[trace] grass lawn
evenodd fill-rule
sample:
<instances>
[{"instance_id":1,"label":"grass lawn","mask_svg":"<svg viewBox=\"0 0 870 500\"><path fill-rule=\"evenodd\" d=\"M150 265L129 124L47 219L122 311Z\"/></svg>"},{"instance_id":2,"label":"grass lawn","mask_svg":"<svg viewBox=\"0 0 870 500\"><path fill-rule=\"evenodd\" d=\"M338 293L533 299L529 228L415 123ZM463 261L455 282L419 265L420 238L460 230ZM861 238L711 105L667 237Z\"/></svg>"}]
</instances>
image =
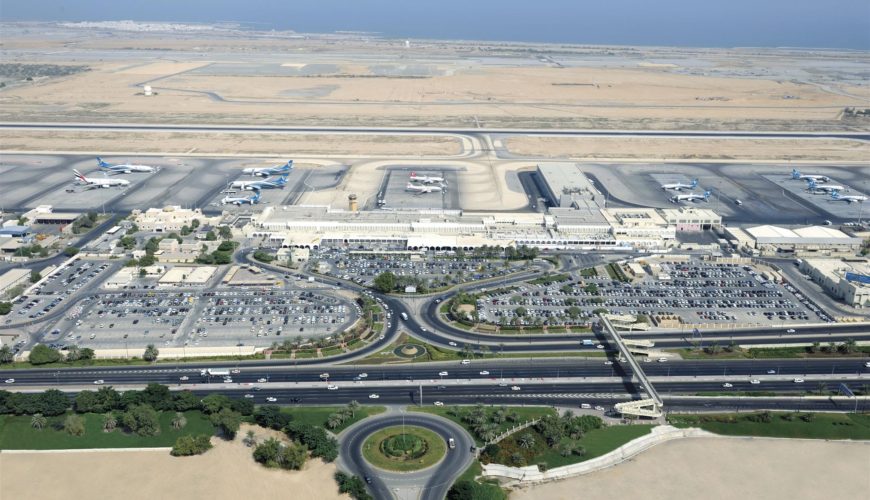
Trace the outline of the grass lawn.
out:
<instances>
[{"instance_id":1,"label":"grass lawn","mask_svg":"<svg viewBox=\"0 0 870 500\"><path fill-rule=\"evenodd\" d=\"M421 427L413 426L392 426L378 431L369 436L364 443L362 451L365 458L370 464L383 469L400 472L415 471L430 467L440 461L445 455L447 451L447 445L442 437L432 431ZM393 443L396 449L408 451L408 455L391 455L385 452L391 446L384 446L388 443ZM404 433L405 439L401 439Z\"/></svg>"},{"instance_id":2,"label":"grass lawn","mask_svg":"<svg viewBox=\"0 0 870 500\"><path fill-rule=\"evenodd\" d=\"M295 354L295 359L304 359L313 358L317 356L317 355L316 351L312 351L308 350L310 351L296 351Z\"/></svg>"},{"instance_id":3,"label":"grass lawn","mask_svg":"<svg viewBox=\"0 0 870 500\"><path fill-rule=\"evenodd\" d=\"M479 481L474 479L482 473L482 469L479 461L475 460L463 474L458 477L455 484L463 481L467 481L473 484L472 498L476 500L507 500L508 496L505 492L499 485L497 479L491 478L481 478Z\"/></svg>"},{"instance_id":4,"label":"grass lawn","mask_svg":"<svg viewBox=\"0 0 870 500\"><path fill-rule=\"evenodd\" d=\"M772 419L768 424L758 420L759 413L698 415L670 414L669 422L676 427L699 427L710 432L726 435L822 439L870 439L870 414L813 413L808 423L801 418L806 413L784 412L770 412Z\"/></svg>"},{"instance_id":5,"label":"grass lawn","mask_svg":"<svg viewBox=\"0 0 870 500\"><path fill-rule=\"evenodd\" d=\"M42 430L33 429L30 424L31 416L0 415L0 449L77 449L100 448L155 447L172 447L177 438L183 435L214 434L214 427L203 414L198 411L185 412L188 424L178 432L171 428L171 422L176 412L161 412L160 417L161 432L157 436L145 437L126 433L119 429L109 433L102 432L103 415L99 414L84 414L86 431L83 436L71 436L62 430L56 430L55 425L61 426L66 415L48 418L48 426Z\"/></svg>"},{"instance_id":6,"label":"grass lawn","mask_svg":"<svg viewBox=\"0 0 870 500\"><path fill-rule=\"evenodd\" d=\"M858 346L855 352L848 354L837 352L823 352L819 350L810 353L806 347L755 348L743 349L739 348L730 353L723 349L715 355L702 350L690 349L676 349L667 351L677 353L684 359L739 359L743 358L752 359L786 359L809 358L864 358L870 355L870 346Z\"/></svg>"},{"instance_id":7,"label":"grass lawn","mask_svg":"<svg viewBox=\"0 0 870 500\"><path fill-rule=\"evenodd\" d=\"M369 416L375 415L385 412L386 408L382 406L361 406L359 410L355 413L354 417L346 421L340 426L335 429L328 429L326 425L329 415L343 408L343 406L322 406L320 407L300 407L290 408L282 407L282 412L292 415L295 421L326 428L336 434L353 424Z\"/></svg>"},{"instance_id":8,"label":"grass lawn","mask_svg":"<svg viewBox=\"0 0 870 500\"><path fill-rule=\"evenodd\" d=\"M478 446L483 445L483 441L479 439L471 429L468 423L464 421L461 417L464 412L468 412L474 407L470 406L426 406L422 407L408 407L408 411L417 411L437 415L449 419L465 428L474 438ZM505 421L499 425L498 432L503 432L518 424L547 415L555 415L555 410L550 407L525 407L507 406L505 408L508 413L516 413L517 417L517 421ZM497 406L486 406L487 416L492 416L501 407ZM458 410L459 415L453 415L453 410Z\"/></svg>"}]
</instances>

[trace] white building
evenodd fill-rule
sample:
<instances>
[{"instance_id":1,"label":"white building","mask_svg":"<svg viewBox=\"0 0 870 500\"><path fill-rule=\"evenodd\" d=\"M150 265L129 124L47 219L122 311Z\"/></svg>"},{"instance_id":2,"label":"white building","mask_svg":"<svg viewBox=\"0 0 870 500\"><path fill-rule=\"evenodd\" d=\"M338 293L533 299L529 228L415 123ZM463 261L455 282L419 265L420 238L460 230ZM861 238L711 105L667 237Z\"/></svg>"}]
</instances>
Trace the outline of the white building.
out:
<instances>
[{"instance_id":1,"label":"white building","mask_svg":"<svg viewBox=\"0 0 870 500\"><path fill-rule=\"evenodd\" d=\"M835 298L842 300L847 304L860 307L870 305L870 264L864 259L852 259L848 260L834 259L804 259L800 265L800 270L809 276Z\"/></svg>"},{"instance_id":2,"label":"white building","mask_svg":"<svg viewBox=\"0 0 870 500\"><path fill-rule=\"evenodd\" d=\"M179 206L167 206L163 208L150 208L143 212L136 210L133 211L134 221L142 231L153 232L179 232L185 226L191 227L194 220L198 220L201 225L207 225L216 224L220 219L220 217L210 218L202 214L201 209L185 209Z\"/></svg>"},{"instance_id":3,"label":"white building","mask_svg":"<svg viewBox=\"0 0 870 500\"><path fill-rule=\"evenodd\" d=\"M726 228L726 235L731 239L737 241L764 256L795 257L823 257L854 256L860 248L862 242L861 238L852 237L835 228L824 226L814 226L792 229L770 225L763 225L737 230L730 228Z\"/></svg>"},{"instance_id":4,"label":"white building","mask_svg":"<svg viewBox=\"0 0 870 500\"><path fill-rule=\"evenodd\" d=\"M4 297L8 291L19 285L26 285L29 281L31 270L29 269L15 268L9 270L0 276L0 298Z\"/></svg>"}]
</instances>

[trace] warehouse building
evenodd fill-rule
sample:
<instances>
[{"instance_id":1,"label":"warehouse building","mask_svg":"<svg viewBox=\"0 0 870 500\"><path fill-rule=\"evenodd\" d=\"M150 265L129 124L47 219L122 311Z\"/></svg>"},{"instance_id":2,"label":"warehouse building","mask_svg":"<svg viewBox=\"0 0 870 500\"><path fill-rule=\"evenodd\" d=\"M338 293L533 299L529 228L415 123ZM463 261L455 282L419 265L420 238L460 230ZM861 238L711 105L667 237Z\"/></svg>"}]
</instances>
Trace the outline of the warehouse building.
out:
<instances>
[{"instance_id":1,"label":"warehouse building","mask_svg":"<svg viewBox=\"0 0 870 500\"><path fill-rule=\"evenodd\" d=\"M792 229L770 225L762 225L743 229L731 228L724 229L729 239L740 243L753 252L763 256L790 257L843 257L854 256L860 248L862 242L861 238L851 237L840 230L824 226L814 226Z\"/></svg>"},{"instance_id":2,"label":"warehouse building","mask_svg":"<svg viewBox=\"0 0 870 500\"><path fill-rule=\"evenodd\" d=\"M30 269L15 268L17 269L11 269L0 276L0 298L6 297L7 292L20 285L25 285L29 283L31 273Z\"/></svg>"}]
</instances>

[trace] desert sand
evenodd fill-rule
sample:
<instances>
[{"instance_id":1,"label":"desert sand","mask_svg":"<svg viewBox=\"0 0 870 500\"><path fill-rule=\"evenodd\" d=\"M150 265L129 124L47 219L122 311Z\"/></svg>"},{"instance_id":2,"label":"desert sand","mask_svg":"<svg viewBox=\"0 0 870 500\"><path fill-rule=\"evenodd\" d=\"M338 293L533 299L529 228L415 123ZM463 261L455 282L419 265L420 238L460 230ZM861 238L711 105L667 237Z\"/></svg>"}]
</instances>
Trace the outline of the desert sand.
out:
<instances>
[{"instance_id":1,"label":"desert sand","mask_svg":"<svg viewBox=\"0 0 870 500\"><path fill-rule=\"evenodd\" d=\"M786 500L815 500L821 498L865 498L870 490L870 442L844 442L813 440L744 439L701 438L669 442L655 447L618 466L584 476L522 489L511 494L511 500L573 500L579 498L591 500L636 497L648 500L703 499Z\"/></svg>"},{"instance_id":2,"label":"desert sand","mask_svg":"<svg viewBox=\"0 0 870 500\"><path fill-rule=\"evenodd\" d=\"M91 498L137 500L173 498L220 500L272 500L286 498L315 498L319 500L348 499L348 495L339 495L333 477L336 467L318 460L309 460L303 471L269 470L253 461L250 449L240 441L248 428L255 428L260 441L272 433L259 427L243 426L236 440L229 443L213 437L214 448L202 456L172 458L167 450L141 451L77 451L53 453L0 453L0 499L37 500L65 498L78 499Z\"/></svg>"}]
</instances>

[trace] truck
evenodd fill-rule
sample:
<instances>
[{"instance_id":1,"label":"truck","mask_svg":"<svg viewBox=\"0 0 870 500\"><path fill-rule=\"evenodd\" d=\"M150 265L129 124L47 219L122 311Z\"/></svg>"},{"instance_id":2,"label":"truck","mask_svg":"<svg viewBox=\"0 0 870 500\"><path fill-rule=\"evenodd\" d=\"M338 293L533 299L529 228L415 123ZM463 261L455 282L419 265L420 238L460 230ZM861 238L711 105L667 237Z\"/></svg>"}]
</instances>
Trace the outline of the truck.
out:
<instances>
[{"instance_id":1,"label":"truck","mask_svg":"<svg viewBox=\"0 0 870 500\"><path fill-rule=\"evenodd\" d=\"M595 343L591 340L589 339L585 339L583 340L582 341L582 345L585 346L593 346L594 344Z\"/></svg>"},{"instance_id":2,"label":"truck","mask_svg":"<svg viewBox=\"0 0 870 500\"><path fill-rule=\"evenodd\" d=\"M226 377L230 375L229 369L210 368L201 370L201 376L222 376Z\"/></svg>"},{"instance_id":3,"label":"truck","mask_svg":"<svg viewBox=\"0 0 870 500\"><path fill-rule=\"evenodd\" d=\"M404 321L407 321L408 319L407 313L403 312L399 314Z\"/></svg>"}]
</instances>

